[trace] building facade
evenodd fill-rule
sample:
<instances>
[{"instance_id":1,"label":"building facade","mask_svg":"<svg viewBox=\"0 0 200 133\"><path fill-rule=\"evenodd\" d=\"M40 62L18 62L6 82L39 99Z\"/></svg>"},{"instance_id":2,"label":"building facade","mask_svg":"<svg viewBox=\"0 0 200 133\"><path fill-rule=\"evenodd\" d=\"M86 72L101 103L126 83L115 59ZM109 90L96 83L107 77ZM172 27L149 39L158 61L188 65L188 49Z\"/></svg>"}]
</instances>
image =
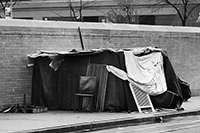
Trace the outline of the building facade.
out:
<instances>
[{"instance_id":1,"label":"building facade","mask_svg":"<svg viewBox=\"0 0 200 133\"><path fill-rule=\"evenodd\" d=\"M70 14L72 13L70 9L69 0L28 0L30 1L17 2L13 7L13 18L16 19L27 19L36 20L67 21L71 21L73 20ZM163 5L156 5L155 7L155 1L153 0L135 0L136 2L134 3L135 9L134 13L135 19L135 24L161 25L172 25L174 26L181 25L181 23L176 11L176 10L169 5L161 4ZM83 4L81 11L84 23L85 22L108 22L107 18L107 14L111 9L115 9L120 7L113 1L115 0L82 0L82 6ZM187 27L188 26L197 26L200 24L196 22L200 11L200 5L199 7L195 9L188 19ZM80 9L80 0L71 0L71 4L75 12ZM1 12L1 16L4 16L4 13L2 9ZM78 14L77 17L79 17Z\"/></svg>"}]
</instances>

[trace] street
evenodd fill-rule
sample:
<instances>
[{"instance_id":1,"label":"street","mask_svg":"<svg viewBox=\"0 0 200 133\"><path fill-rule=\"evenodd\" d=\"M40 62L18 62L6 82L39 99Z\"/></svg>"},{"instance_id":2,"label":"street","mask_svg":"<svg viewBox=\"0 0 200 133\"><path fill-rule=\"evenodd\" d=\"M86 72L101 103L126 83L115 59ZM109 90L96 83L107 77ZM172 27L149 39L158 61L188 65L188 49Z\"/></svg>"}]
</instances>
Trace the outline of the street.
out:
<instances>
[{"instance_id":1,"label":"street","mask_svg":"<svg viewBox=\"0 0 200 133\"><path fill-rule=\"evenodd\" d=\"M173 133L199 133L200 131L200 115L198 115L196 116L176 117L168 120L163 120L163 122L158 123L139 125L135 126L119 127L115 127L117 128L103 130L90 132L91 133L128 133L164 133L168 132Z\"/></svg>"}]
</instances>

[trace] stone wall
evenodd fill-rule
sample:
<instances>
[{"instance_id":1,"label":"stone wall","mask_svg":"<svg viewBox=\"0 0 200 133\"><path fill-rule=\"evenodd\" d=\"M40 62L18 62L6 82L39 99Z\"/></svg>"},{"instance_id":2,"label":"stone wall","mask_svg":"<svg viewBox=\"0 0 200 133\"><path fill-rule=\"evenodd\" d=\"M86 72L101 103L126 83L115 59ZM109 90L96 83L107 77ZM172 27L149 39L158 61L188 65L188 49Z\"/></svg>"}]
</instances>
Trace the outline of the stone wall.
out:
<instances>
[{"instance_id":1,"label":"stone wall","mask_svg":"<svg viewBox=\"0 0 200 133\"><path fill-rule=\"evenodd\" d=\"M1 19L0 22L0 74L0 105L18 104L22 104L24 94L26 94L27 103L31 103L31 92L32 68L27 68L27 54L35 53L38 50L66 51L73 49L81 50L81 46L78 29L80 27L85 49L100 48L129 48L146 46L159 45L163 50L167 50L168 55L178 76L189 83L192 91L193 95L200 95L200 82L198 82L200 79L199 71L200 73L200 28L194 27L179 27L161 26L133 25L117 24L95 23L61 22L44 21L24 20L5 20Z\"/></svg>"}]
</instances>

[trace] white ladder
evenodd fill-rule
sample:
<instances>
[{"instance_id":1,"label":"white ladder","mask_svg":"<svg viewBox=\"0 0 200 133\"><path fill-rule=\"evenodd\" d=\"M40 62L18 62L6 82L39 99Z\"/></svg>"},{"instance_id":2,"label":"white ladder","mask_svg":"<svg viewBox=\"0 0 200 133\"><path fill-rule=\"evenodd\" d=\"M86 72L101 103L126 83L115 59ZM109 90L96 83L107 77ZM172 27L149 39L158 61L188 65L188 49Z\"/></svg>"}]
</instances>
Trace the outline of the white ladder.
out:
<instances>
[{"instance_id":1,"label":"white ladder","mask_svg":"<svg viewBox=\"0 0 200 133\"><path fill-rule=\"evenodd\" d=\"M150 98L148 94L140 89L140 88L133 84L129 83L130 88L135 101L139 112L140 112L141 114L143 109L147 109L150 108L152 112L155 112L155 110L152 103Z\"/></svg>"}]
</instances>

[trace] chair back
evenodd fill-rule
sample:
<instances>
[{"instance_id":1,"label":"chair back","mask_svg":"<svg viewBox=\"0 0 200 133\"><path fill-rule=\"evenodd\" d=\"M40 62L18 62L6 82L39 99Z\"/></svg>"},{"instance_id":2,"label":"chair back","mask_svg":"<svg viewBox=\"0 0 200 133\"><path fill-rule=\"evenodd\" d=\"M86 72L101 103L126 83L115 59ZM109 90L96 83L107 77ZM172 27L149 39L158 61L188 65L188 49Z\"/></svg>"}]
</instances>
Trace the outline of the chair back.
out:
<instances>
[{"instance_id":1,"label":"chair back","mask_svg":"<svg viewBox=\"0 0 200 133\"><path fill-rule=\"evenodd\" d=\"M79 92L80 93L88 94L92 94L95 93L96 89L96 77L92 76L80 76Z\"/></svg>"}]
</instances>

